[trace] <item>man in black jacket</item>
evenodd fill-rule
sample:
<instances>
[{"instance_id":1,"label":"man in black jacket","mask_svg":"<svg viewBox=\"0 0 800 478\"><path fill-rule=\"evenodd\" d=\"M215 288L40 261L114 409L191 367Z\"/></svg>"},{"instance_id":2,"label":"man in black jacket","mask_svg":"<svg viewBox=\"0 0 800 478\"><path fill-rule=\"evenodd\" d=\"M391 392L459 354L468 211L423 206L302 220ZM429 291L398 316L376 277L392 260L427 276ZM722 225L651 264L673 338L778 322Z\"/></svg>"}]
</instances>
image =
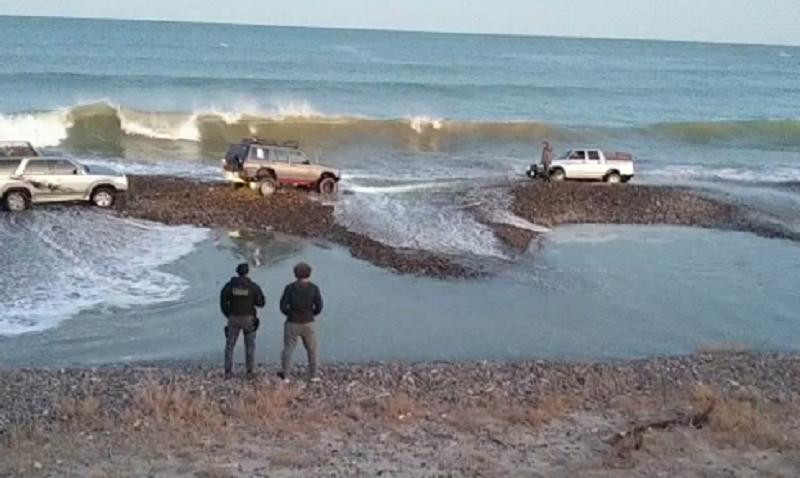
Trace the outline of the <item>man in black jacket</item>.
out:
<instances>
[{"instance_id":1,"label":"man in black jacket","mask_svg":"<svg viewBox=\"0 0 800 478\"><path fill-rule=\"evenodd\" d=\"M317 316L322 312L323 302L319 288L310 281L311 267L304 263L299 263L293 268L296 281L286 286L280 301L280 310L287 318L284 328L284 347L282 355L282 371L279 375L284 381L288 381L291 367L292 355L298 339L302 339L308 358L310 382L320 382L317 373L317 344L314 323Z\"/></svg>"},{"instance_id":2,"label":"man in black jacket","mask_svg":"<svg viewBox=\"0 0 800 478\"><path fill-rule=\"evenodd\" d=\"M252 379L254 375L255 339L259 320L256 313L256 308L264 307L265 299L261 288L254 282L249 279L249 267L247 263L236 266L237 277L233 277L223 288L220 295L220 305L223 315L229 320L225 329L226 342L224 363L226 379L232 377L233 355L234 350L240 331L244 333L247 376Z\"/></svg>"}]
</instances>

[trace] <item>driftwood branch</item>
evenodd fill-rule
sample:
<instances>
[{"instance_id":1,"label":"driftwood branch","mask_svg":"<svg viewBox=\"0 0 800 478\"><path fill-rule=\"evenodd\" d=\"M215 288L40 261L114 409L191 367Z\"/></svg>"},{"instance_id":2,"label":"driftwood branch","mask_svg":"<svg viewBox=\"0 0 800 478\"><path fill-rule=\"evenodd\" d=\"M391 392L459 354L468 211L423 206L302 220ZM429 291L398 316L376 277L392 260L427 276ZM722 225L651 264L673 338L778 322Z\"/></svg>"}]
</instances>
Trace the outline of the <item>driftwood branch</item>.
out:
<instances>
[{"instance_id":1,"label":"driftwood branch","mask_svg":"<svg viewBox=\"0 0 800 478\"><path fill-rule=\"evenodd\" d=\"M619 459L629 459L632 451L641 449L644 433L650 430L663 430L681 426L696 428L700 428L708 422L709 418L715 407L716 403L712 401L709 405L699 412L695 413L675 412L669 416L652 419L636 424L624 431L617 433L607 441L612 447L612 451L614 456Z\"/></svg>"}]
</instances>

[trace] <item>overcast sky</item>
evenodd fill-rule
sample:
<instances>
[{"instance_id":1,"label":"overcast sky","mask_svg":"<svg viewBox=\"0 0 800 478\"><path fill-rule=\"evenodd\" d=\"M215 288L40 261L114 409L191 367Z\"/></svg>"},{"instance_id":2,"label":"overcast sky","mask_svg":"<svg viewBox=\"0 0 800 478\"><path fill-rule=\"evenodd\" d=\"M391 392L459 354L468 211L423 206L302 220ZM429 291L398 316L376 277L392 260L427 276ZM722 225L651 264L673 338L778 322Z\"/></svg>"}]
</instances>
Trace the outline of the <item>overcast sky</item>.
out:
<instances>
[{"instance_id":1,"label":"overcast sky","mask_svg":"<svg viewBox=\"0 0 800 478\"><path fill-rule=\"evenodd\" d=\"M0 0L0 14L119 18L310 26L544 35L622 38L640 38L800 45L800 0Z\"/></svg>"}]
</instances>

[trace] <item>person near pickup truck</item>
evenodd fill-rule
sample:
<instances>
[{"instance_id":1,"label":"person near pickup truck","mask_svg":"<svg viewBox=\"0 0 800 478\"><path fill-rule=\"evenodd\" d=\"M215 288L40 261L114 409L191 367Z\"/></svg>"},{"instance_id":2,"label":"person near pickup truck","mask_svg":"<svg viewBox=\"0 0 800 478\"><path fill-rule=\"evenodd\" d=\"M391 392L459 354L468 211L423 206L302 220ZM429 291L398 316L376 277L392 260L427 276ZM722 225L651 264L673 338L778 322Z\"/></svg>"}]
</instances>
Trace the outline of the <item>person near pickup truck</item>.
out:
<instances>
[{"instance_id":1,"label":"person near pickup truck","mask_svg":"<svg viewBox=\"0 0 800 478\"><path fill-rule=\"evenodd\" d=\"M249 271L249 265L244 263L237 266L236 270L237 276L232 278L222 289L220 295L220 306L223 314L227 319L227 325L224 329L226 340L224 361L225 379L232 378L233 358L233 352L240 333L244 335L247 378L254 378L256 332L259 325L256 309L265 306L265 297L260 287L248 277Z\"/></svg>"},{"instance_id":2,"label":"person near pickup truck","mask_svg":"<svg viewBox=\"0 0 800 478\"><path fill-rule=\"evenodd\" d=\"M545 181L549 181L550 179L549 171L552 163L553 157L553 149L548 141L543 141L543 148L541 156L542 175Z\"/></svg>"},{"instance_id":3,"label":"person near pickup truck","mask_svg":"<svg viewBox=\"0 0 800 478\"><path fill-rule=\"evenodd\" d=\"M286 286L280 301L280 309L287 319L284 326L284 346L282 354L282 370L278 376L285 381L288 381L291 368L292 355L299 337L302 341L307 353L309 378L311 382L319 382L320 380L317 374L317 345L315 327L315 319L323 310L323 301L319 288L310 281L312 269L308 264L300 262L294 268L295 281Z\"/></svg>"}]
</instances>

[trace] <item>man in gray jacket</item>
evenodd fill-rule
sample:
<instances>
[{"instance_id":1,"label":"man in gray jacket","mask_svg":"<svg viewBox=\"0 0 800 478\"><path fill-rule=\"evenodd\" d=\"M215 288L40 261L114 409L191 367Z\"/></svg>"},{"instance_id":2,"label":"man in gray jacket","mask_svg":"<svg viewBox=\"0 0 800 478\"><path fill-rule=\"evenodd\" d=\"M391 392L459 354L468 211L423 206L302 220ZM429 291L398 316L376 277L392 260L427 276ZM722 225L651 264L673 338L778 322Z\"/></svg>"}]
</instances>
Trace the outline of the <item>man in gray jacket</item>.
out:
<instances>
[{"instance_id":1,"label":"man in gray jacket","mask_svg":"<svg viewBox=\"0 0 800 478\"><path fill-rule=\"evenodd\" d=\"M553 149L548 141L543 141L543 148L541 156L542 176L545 181L550 182L550 168L552 163L553 157Z\"/></svg>"},{"instance_id":2,"label":"man in gray jacket","mask_svg":"<svg viewBox=\"0 0 800 478\"><path fill-rule=\"evenodd\" d=\"M240 333L244 333L247 377L254 378L255 348L255 340L259 322L257 315L256 308L264 307L265 303L264 295L260 287L248 277L249 267L247 263L236 266L237 277L233 277L222 289L220 295L220 305L223 315L229 320L225 329L226 342L224 367L225 367L225 379L232 378L233 352Z\"/></svg>"},{"instance_id":3,"label":"man in gray jacket","mask_svg":"<svg viewBox=\"0 0 800 478\"><path fill-rule=\"evenodd\" d=\"M296 281L286 286L280 301L280 310L287 318L284 328L284 347L282 355L282 371L278 374L284 381L288 381L291 368L292 355L298 339L302 339L308 357L309 373L310 382L319 382L320 380L317 374L317 343L314 323L317 316L322 312L323 306L322 296L318 287L310 281L312 269L307 263L299 263L293 268Z\"/></svg>"}]
</instances>

